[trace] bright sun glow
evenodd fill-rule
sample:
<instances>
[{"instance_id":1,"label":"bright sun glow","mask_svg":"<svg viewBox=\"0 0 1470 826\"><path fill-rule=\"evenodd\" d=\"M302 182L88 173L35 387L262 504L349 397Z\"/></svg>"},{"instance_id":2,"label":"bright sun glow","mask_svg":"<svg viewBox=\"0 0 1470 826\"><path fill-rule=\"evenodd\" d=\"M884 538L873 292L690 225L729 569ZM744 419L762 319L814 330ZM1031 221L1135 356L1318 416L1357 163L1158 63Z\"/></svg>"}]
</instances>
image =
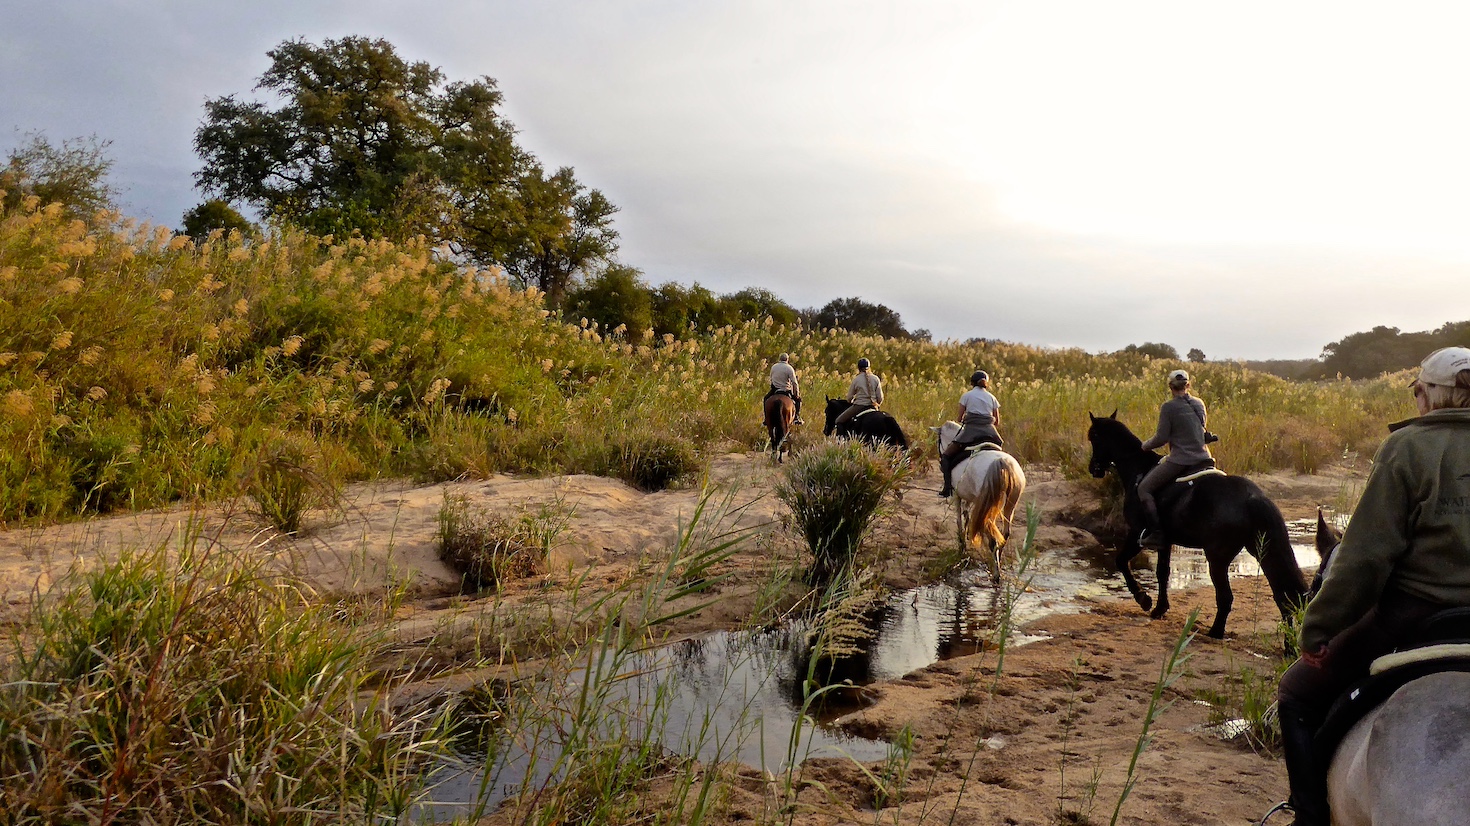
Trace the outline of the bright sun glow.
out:
<instances>
[{"instance_id":1,"label":"bright sun glow","mask_svg":"<svg viewBox=\"0 0 1470 826\"><path fill-rule=\"evenodd\" d=\"M941 152L974 182L993 188L999 209L1015 220L1055 230L1157 243L1285 244L1470 257L1470 110L1465 104L1470 55L1462 46L1468 11L1458 7L1261 3L1120 5L1084 2L1014 4L969 35L965 55L924 104L929 122L943 129Z\"/></svg>"}]
</instances>

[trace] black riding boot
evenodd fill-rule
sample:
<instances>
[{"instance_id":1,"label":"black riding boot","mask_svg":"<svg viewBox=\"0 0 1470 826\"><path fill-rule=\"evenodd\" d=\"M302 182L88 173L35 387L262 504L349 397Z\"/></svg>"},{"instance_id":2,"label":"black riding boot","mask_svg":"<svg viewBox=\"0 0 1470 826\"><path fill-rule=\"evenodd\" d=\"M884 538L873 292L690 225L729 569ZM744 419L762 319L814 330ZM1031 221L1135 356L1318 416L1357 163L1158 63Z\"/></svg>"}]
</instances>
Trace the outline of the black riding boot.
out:
<instances>
[{"instance_id":1,"label":"black riding boot","mask_svg":"<svg viewBox=\"0 0 1470 826\"><path fill-rule=\"evenodd\" d=\"M1165 548L1168 544L1161 526L1156 503L1149 498L1141 503L1145 525L1140 535L1139 542L1141 547L1157 550Z\"/></svg>"},{"instance_id":2,"label":"black riding boot","mask_svg":"<svg viewBox=\"0 0 1470 826\"><path fill-rule=\"evenodd\" d=\"M947 455L941 455L939 462L939 467L942 475L943 483L942 488L938 495L942 498L947 498L953 493L952 482L952 458Z\"/></svg>"},{"instance_id":3,"label":"black riding boot","mask_svg":"<svg viewBox=\"0 0 1470 826\"><path fill-rule=\"evenodd\" d=\"M1296 817L1291 826L1330 826L1325 767L1320 766L1314 742L1319 725L1318 721L1282 706L1278 711L1290 788L1290 804Z\"/></svg>"},{"instance_id":4,"label":"black riding boot","mask_svg":"<svg viewBox=\"0 0 1470 826\"><path fill-rule=\"evenodd\" d=\"M794 419L794 424L800 425L805 423L801 416L802 404L802 399L799 397L795 397L794 400L795 404Z\"/></svg>"}]
</instances>

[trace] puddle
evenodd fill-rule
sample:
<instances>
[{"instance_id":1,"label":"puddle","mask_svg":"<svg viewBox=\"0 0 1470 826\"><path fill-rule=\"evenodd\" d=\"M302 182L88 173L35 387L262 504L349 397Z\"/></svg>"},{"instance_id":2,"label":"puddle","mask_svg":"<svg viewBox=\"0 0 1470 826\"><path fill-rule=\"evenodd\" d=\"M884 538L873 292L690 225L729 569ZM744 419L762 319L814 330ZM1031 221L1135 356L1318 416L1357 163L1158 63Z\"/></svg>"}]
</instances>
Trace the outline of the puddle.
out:
<instances>
[{"instance_id":1,"label":"puddle","mask_svg":"<svg viewBox=\"0 0 1470 826\"><path fill-rule=\"evenodd\" d=\"M803 688L809 662L805 624L795 622L774 631L711 633L638 654L622 664L620 678L606 682L613 705L635 710L622 718L630 733L640 735L654 725L663 748L707 762L734 760L774 774L807 758L843 756L862 762L881 760L888 755L889 743L850 735L832 721L863 704L862 689L839 689L823 709L803 711ZM954 582L928 585L891 595L875 619L875 635L865 653L839 662L832 682L849 680L856 686L897 679L939 661L978 652L992 645L999 612L997 590L979 570L965 573ZM445 821L468 813L470 801L480 800L486 813L526 786L536 787L551 779L555 757L564 746L555 730L569 718L562 712L540 731L520 732L514 742L487 742L481 754L464 754L472 768L443 767L433 775L435 803L419 806L412 819ZM1047 551L1034 561L1031 587L1018 597L1011 622L1017 627L1051 614L1083 611L1087 599L1127 593L1121 577L1114 573L1112 549ZM1172 560L1171 589L1208 584L1208 572L1201 551L1176 549ZM1312 542L1315 519L1289 525L1299 563L1314 567L1318 561ZM541 689L546 696L573 697L587 680L585 671L576 671L560 690ZM1259 574L1255 561L1243 553L1231 567L1232 577ZM1152 573L1138 570L1146 588L1152 588ZM1013 646L1042 638L1014 635ZM646 719L656 706L657 720Z\"/></svg>"},{"instance_id":2,"label":"puddle","mask_svg":"<svg viewBox=\"0 0 1470 826\"><path fill-rule=\"evenodd\" d=\"M1171 590L1187 588L1210 584L1208 565L1201 550L1176 547L1171 556L1170 585ZM1286 523L1298 565L1305 570L1316 568L1320 560L1315 548L1316 518L1291 520ZM1261 575L1261 569L1253 557L1242 551L1232 563L1229 570L1231 578ZM1145 588L1152 590L1156 581L1150 573ZM1145 579L1142 568L1136 570L1142 584ZM1149 571L1152 571L1152 554L1146 552L1150 561Z\"/></svg>"}]
</instances>

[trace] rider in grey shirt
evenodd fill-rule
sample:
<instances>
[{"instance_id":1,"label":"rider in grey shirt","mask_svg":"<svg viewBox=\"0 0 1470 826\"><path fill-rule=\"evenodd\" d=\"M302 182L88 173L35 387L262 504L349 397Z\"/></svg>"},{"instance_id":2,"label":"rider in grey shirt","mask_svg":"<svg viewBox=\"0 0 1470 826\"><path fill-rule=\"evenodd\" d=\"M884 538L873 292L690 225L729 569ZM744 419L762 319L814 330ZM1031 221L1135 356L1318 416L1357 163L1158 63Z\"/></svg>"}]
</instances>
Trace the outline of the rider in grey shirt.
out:
<instances>
[{"instance_id":1,"label":"rider in grey shirt","mask_svg":"<svg viewBox=\"0 0 1470 826\"><path fill-rule=\"evenodd\" d=\"M1158 427L1155 435L1143 443L1143 450L1154 450L1168 444L1170 453L1140 481L1137 491L1147 525L1139 541L1142 546L1157 548L1168 545L1161 531L1155 496L1167 485L1192 470L1205 466L1213 466L1213 459L1205 444L1216 440L1206 430L1206 409L1203 402L1189 394L1190 378L1185 370L1175 370L1170 373L1168 382L1173 396L1161 406Z\"/></svg>"}]
</instances>

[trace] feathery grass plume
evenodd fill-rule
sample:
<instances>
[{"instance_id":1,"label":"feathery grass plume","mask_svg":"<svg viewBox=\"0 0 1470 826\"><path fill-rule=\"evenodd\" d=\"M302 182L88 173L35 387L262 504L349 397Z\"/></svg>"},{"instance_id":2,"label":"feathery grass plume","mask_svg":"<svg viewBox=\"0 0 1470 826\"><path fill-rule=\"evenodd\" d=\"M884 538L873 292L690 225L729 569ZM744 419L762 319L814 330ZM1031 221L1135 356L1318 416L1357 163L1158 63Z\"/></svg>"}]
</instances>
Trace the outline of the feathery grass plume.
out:
<instances>
[{"instance_id":1,"label":"feathery grass plume","mask_svg":"<svg viewBox=\"0 0 1470 826\"><path fill-rule=\"evenodd\" d=\"M10 822L293 823L321 819L361 822L401 816L419 792L417 775L439 746L443 720L431 714L399 711L388 705L388 687L371 688L372 661L383 645L382 629L372 621L345 622L312 607L304 585L254 560L210 549L192 529L180 548L128 551L87 571L75 570L37 601L9 637L11 653L0 668L0 790Z\"/></svg>"},{"instance_id":2,"label":"feathery grass plume","mask_svg":"<svg viewBox=\"0 0 1470 826\"><path fill-rule=\"evenodd\" d=\"M813 556L809 573L816 579L827 579L853 560L874 519L893 494L897 492L914 471L905 452L892 448L871 448L855 440L839 440L799 453L789 465L784 478L777 484L776 494L789 508L796 525Z\"/></svg>"}]
</instances>

